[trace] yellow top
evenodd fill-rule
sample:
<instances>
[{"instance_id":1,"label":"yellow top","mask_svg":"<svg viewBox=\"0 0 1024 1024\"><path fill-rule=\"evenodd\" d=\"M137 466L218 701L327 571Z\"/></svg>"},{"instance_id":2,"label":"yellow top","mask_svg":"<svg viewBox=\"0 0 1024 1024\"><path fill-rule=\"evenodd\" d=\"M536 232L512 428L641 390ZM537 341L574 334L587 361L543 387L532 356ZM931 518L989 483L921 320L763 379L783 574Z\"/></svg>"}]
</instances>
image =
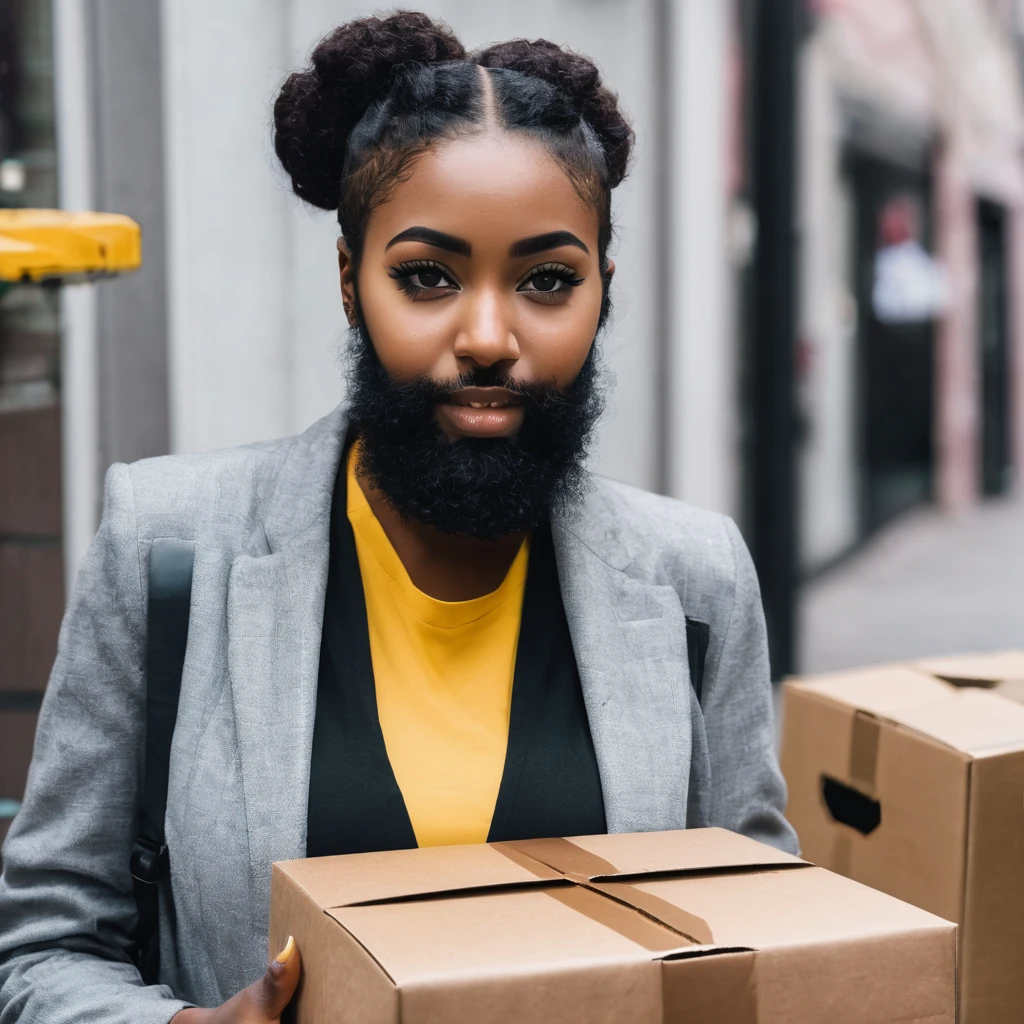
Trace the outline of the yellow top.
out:
<instances>
[{"instance_id":1,"label":"yellow top","mask_svg":"<svg viewBox=\"0 0 1024 1024\"><path fill-rule=\"evenodd\" d=\"M404 800L419 846L483 843L487 838L505 763L514 670L528 560L528 541L524 541L503 582L495 591L473 600L448 602L431 598L414 585L368 503L355 475L355 446L348 459L347 511L354 535L365 598L379 718L389 759Z\"/></svg>"},{"instance_id":2,"label":"yellow top","mask_svg":"<svg viewBox=\"0 0 1024 1024\"><path fill-rule=\"evenodd\" d=\"M76 278L120 273L137 269L141 263L141 229L135 221L124 215L39 209L2 209L0 213L0 281L72 280Z\"/></svg>"}]
</instances>

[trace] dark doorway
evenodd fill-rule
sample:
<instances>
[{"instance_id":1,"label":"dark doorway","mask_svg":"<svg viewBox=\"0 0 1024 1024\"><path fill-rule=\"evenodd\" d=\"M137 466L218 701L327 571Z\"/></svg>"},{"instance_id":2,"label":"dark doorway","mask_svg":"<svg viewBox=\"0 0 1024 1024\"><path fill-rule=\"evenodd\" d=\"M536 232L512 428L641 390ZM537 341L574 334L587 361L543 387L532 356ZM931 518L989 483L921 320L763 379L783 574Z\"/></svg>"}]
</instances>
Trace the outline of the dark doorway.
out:
<instances>
[{"instance_id":1,"label":"dark doorway","mask_svg":"<svg viewBox=\"0 0 1024 1024\"><path fill-rule=\"evenodd\" d=\"M914 239L927 252L931 247L930 186L928 175L860 151L851 151L845 160L854 199L855 286L858 306L857 342L860 487L860 534L865 537L899 514L931 498L933 482L934 322L931 318L898 322L882 322L875 308L876 257L887 242L883 235L887 211L895 203L910 204L914 211Z\"/></svg>"},{"instance_id":2,"label":"dark doorway","mask_svg":"<svg viewBox=\"0 0 1024 1024\"><path fill-rule=\"evenodd\" d=\"M978 207L979 276L977 299L981 420L981 491L986 497L1005 494L1010 484L1008 322L1006 233L1004 211L999 205L980 200Z\"/></svg>"}]
</instances>

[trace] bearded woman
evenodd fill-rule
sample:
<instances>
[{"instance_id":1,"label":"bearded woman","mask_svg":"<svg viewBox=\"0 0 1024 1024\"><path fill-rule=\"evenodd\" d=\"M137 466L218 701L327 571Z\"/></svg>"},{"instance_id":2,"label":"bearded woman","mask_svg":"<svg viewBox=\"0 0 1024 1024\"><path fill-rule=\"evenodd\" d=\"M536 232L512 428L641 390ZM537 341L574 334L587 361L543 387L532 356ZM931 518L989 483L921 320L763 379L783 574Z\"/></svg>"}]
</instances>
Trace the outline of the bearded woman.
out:
<instances>
[{"instance_id":1,"label":"bearded woman","mask_svg":"<svg viewBox=\"0 0 1024 1024\"><path fill-rule=\"evenodd\" d=\"M219 452L160 458L109 469L103 519L68 608L39 726L26 798L5 845L0 905L0 1021L220 1024L277 1020L297 987L301 949L266 950L271 863L305 856L554 836L721 826L794 852L774 746L766 636L755 571L737 528L728 518L590 474L585 465L608 385L598 347L613 281L611 194L627 173L633 132L590 59L543 41L514 40L469 53L446 26L408 12L342 24L315 47L310 65L287 79L275 104L275 148L301 200L337 213L341 305L350 329L347 397L337 410L296 437ZM146 729L150 560L170 540L189 553L192 577L185 652L167 771L155 977L139 973L131 858L153 738Z\"/></svg>"}]
</instances>

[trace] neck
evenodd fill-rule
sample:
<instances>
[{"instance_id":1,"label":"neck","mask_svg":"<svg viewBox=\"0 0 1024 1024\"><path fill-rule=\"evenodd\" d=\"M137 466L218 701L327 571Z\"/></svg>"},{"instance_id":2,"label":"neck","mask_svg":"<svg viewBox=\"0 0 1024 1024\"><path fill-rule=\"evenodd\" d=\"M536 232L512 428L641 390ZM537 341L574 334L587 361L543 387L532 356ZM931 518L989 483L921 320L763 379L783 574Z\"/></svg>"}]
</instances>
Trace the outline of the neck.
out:
<instances>
[{"instance_id":1,"label":"neck","mask_svg":"<svg viewBox=\"0 0 1024 1024\"><path fill-rule=\"evenodd\" d=\"M446 534L428 525L402 518L361 471L356 473L359 483L373 512L414 584L421 591L438 600L449 601L463 601L480 597L497 589L504 579L521 546L525 533L519 532L493 541Z\"/></svg>"}]
</instances>

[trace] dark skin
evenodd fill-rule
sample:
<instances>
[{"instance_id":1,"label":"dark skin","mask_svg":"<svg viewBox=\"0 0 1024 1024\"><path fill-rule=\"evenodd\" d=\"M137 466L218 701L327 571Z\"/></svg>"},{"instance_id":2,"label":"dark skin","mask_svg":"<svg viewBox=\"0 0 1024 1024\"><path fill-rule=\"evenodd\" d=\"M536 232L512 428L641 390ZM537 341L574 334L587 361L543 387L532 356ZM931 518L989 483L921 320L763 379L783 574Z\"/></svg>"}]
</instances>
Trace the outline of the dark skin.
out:
<instances>
[{"instance_id":1,"label":"dark skin","mask_svg":"<svg viewBox=\"0 0 1024 1024\"><path fill-rule=\"evenodd\" d=\"M357 290L364 319L381 363L398 380L429 375L445 381L478 367L498 366L516 380L553 382L561 390L573 382L584 364L597 329L603 293L598 254L599 221L596 212L580 199L562 168L539 143L497 132L457 140L431 149L417 160L413 173L370 218L357 282L351 256L339 240L340 281L345 307L353 323ZM493 542L446 535L424 524L402 519L364 477L359 478L367 499L416 587L442 601L468 600L494 591L504 578L524 538L519 533ZM513 436L522 423L522 408L509 402L509 391L495 389L470 389L437 408L438 421L447 436Z\"/></svg>"},{"instance_id":2,"label":"dark skin","mask_svg":"<svg viewBox=\"0 0 1024 1024\"><path fill-rule=\"evenodd\" d=\"M356 293L380 362L398 380L428 375L447 381L476 367L501 366L516 380L552 382L562 390L573 382L583 366L597 330L603 294L598 252L599 215L579 198L564 171L539 143L495 131L434 146L417 160L410 175L369 218L357 283L351 256L341 241L338 247L342 296L350 324L355 323ZM416 587L445 602L473 599L495 590L504 578L523 540L521 533L495 541L449 536L422 524L401 519L364 477L359 479L367 499ZM276 1024L296 989L300 974L299 953L292 945L271 962L264 977L215 1009L185 1009L173 1017L175 1024ZM487 388L458 393L437 409L438 420L446 436L512 436L521 426L522 411L504 388ZM425 228L448 237L440 238L412 228Z\"/></svg>"}]
</instances>

